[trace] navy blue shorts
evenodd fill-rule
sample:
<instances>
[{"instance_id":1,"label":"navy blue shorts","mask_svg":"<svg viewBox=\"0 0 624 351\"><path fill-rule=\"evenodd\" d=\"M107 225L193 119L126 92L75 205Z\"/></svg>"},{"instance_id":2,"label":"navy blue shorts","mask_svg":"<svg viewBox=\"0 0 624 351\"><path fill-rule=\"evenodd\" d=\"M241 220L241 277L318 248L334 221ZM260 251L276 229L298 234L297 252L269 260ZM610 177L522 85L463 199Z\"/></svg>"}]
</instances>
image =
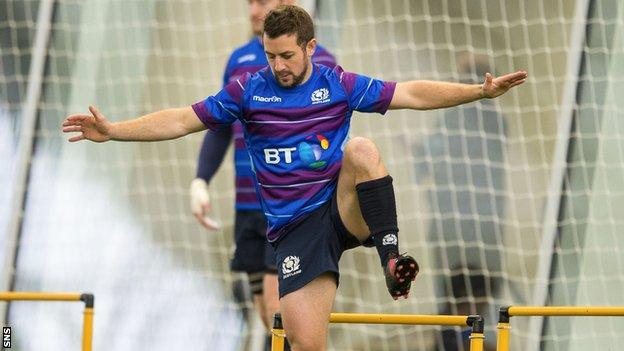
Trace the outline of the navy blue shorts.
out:
<instances>
[{"instance_id":1,"label":"navy blue shorts","mask_svg":"<svg viewBox=\"0 0 624 351\"><path fill-rule=\"evenodd\" d=\"M278 241L274 242L279 284L279 292L280 298L303 287L317 277L326 272L330 272L334 274L337 286L339 281L339 260L343 252L360 245L359 240L347 230L339 216L335 193L331 200L305 217L286 226L284 232Z\"/></svg>"},{"instance_id":2,"label":"navy blue shorts","mask_svg":"<svg viewBox=\"0 0 624 351\"><path fill-rule=\"evenodd\" d=\"M237 210L236 214L234 234L235 238L235 253L230 266L232 271L245 272L251 275L258 273L276 273L274 250L271 244L269 244L266 238L267 223L264 215L262 211L247 211Z\"/></svg>"}]
</instances>

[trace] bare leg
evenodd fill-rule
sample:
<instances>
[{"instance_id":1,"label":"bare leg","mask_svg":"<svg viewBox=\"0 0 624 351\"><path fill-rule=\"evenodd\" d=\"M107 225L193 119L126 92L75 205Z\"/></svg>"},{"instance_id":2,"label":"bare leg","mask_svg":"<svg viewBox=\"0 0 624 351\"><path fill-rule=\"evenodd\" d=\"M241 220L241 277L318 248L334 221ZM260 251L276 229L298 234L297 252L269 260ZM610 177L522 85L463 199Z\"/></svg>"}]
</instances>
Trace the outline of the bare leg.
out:
<instances>
[{"instance_id":1,"label":"bare leg","mask_svg":"<svg viewBox=\"0 0 624 351\"><path fill-rule=\"evenodd\" d=\"M327 346L327 334L330 314L337 288L335 279L332 273L324 273L300 289L288 294L281 298L280 302L285 332L290 344L292 350L299 351L306 351L310 350L319 351L326 350Z\"/></svg>"},{"instance_id":2,"label":"bare leg","mask_svg":"<svg viewBox=\"0 0 624 351\"><path fill-rule=\"evenodd\" d=\"M387 287L390 294L395 300L401 297L407 298L411 284L419 270L417 262L410 256L398 254L398 231L394 193L391 183L392 179L388 175L377 148L371 140L365 138L357 137L349 141L345 147L342 167L340 172L337 189L337 201L340 217L346 228L362 242L370 237L376 246L384 272Z\"/></svg>"},{"instance_id":3,"label":"bare leg","mask_svg":"<svg viewBox=\"0 0 624 351\"><path fill-rule=\"evenodd\" d=\"M348 142L345 147L342 167L340 173L337 188L337 203L340 216L347 230L353 234L362 242L370 236L370 231L362 216L355 185L365 181L382 178L389 175L382 161L378 150L376 146L371 140L360 137L355 137Z\"/></svg>"},{"instance_id":4,"label":"bare leg","mask_svg":"<svg viewBox=\"0 0 624 351\"><path fill-rule=\"evenodd\" d=\"M264 311L263 321L268 330L271 330L273 322L273 318L274 314L278 312L280 308L279 296L278 287L278 278L277 274L265 274L263 280L263 289Z\"/></svg>"}]
</instances>

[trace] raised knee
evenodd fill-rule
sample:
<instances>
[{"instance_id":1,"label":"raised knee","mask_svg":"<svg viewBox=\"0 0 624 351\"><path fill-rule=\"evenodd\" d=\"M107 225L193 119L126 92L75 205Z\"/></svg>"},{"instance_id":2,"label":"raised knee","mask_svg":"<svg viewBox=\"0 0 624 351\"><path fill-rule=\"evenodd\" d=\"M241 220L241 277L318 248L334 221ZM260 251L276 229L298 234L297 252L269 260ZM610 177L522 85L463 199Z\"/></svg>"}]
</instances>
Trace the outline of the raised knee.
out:
<instances>
[{"instance_id":1,"label":"raised knee","mask_svg":"<svg viewBox=\"0 0 624 351\"><path fill-rule=\"evenodd\" d=\"M377 148L373 141L367 138L361 137L354 137L348 141L345 147L344 153L346 158L350 159L354 162L365 162L369 163L372 161L378 160L380 156Z\"/></svg>"}]
</instances>

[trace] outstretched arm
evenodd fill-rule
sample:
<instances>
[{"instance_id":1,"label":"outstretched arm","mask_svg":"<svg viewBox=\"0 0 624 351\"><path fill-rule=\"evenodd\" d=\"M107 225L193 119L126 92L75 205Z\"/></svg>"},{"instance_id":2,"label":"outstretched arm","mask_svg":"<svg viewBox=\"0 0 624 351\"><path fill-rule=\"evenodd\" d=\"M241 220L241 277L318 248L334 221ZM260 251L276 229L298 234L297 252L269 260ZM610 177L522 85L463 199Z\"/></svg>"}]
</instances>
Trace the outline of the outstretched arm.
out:
<instances>
[{"instance_id":1,"label":"outstretched arm","mask_svg":"<svg viewBox=\"0 0 624 351\"><path fill-rule=\"evenodd\" d=\"M395 90L389 109L409 109L424 110L451 107L485 98L494 98L503 94L513 87L521 84L525 82L528 74L524 71L517 72L494 78L489 72L485 76L485 81L482 85L474 84L467 84L433 81L412 81L397 83Z\"/></svg>"},{"instance_id":2,"label":"outstretched arm","mask_svg":"<svg viewBox=\"0 0 624 351\"><path fill-rule=\"evenodd\" d=\"M111 140L124 141L153 141L174 139L206 128L197 116L192 107L186 107L163 110L130 120L113 123L109 122L94 106L89 106L90 114L78 114L69 116L62 125L64 133L79 132L80 134L69 139L70 142L85 140L90 140L94 142L103 142Z\"/></svg>"}]
</instances>

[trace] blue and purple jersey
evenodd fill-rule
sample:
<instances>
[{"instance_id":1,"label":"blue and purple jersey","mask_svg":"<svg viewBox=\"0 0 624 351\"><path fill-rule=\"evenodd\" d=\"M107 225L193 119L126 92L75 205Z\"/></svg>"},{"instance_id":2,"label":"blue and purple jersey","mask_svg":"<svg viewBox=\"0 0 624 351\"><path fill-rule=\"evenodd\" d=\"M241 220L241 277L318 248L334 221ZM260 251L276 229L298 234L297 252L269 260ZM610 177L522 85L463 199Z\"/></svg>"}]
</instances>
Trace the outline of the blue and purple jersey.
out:
<instances>
[{"instance_id":1,"label":"blue and purple jersey","mask_svg":"<svg viewBox=\"0 0 624 351\"><path fill-rule=\"evenodd\" d=\"M335 189L342 162L344 146L348 138L352 111L385 113L392 99L396 83L383 81L344 71L339 65L332 69L314 63L310 79L298 86L288 89L279 86L268 66L253 75L247 74L227 85L219 93L193 105L194 110L202 122L210 129L215 130L237 121L241 122L245 144L249 151L255 186L268 222L267 238L271 242L279 238L285 225L298 219L330 200Z\"/></svg>"},{"instance_id":2,"label":"blue and purple jersey","mask_svg":"<svg viewBox=\"0 0 624 351\"><path fill-rule=\"evenodd\" d=\"M197 176L209 182L221 163L226 150L220 144L227 143L233 136L234 144L234 154L236 201L235 208L239 210L261 210L261 205L256 194L254 178L250 163L250 158L243 139L243 130L240 122L235 122L224 130L220 130L216 133L206 133L198 162ZM233 82L248 73L254 73L268 65L262 42L258 37L254 37L246 44L236 49L229 58L223 77L223 86ZM317 49L312 57L312 61L333 68L336 64L335 58L321 46L317 44Z\"/></svg>"}]
</instances>

